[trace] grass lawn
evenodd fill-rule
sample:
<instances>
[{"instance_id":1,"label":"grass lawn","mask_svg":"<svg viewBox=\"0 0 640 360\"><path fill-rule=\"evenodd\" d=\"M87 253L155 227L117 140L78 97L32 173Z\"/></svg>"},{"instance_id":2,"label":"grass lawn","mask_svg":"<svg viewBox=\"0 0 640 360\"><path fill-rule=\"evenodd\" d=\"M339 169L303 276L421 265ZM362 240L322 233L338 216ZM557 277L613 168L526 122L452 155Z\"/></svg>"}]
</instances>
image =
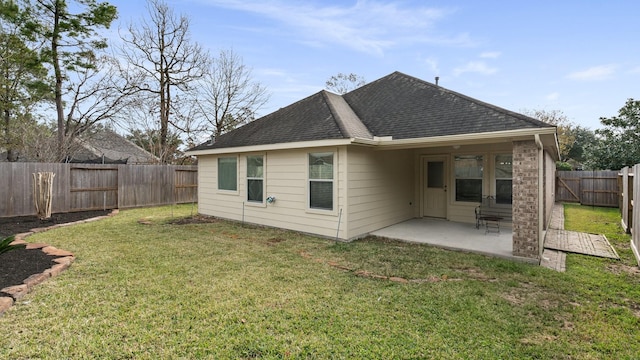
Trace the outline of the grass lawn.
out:
<instances>
[{"instance_id":1,"label":"grass lawn","mask_svg":"<svg viewBox=\"0 0 640 360\"><path fill-rule=\"evenodd\" d=\"M63 228L29 237L30 242L46 242L76 254L77 259L68 271L41 284L0 318L0 359L47 358L132 358L139 359L176 358L249 359L312 358L363 359L450 358L491 359L561 358L565 359L638 358L640 351L640 275L629 247L629 236L620 231L618 209L565 206L566 229L605 233L623 259L619 261L568 254L566 274L539 267L485 256L443 250L424 245L369 239L344 244L287 231L258 228L223 221L203 224L172 224L176 219L190 216L191 205L129 210L107 220Z\"/></svg>"}]
</instances>

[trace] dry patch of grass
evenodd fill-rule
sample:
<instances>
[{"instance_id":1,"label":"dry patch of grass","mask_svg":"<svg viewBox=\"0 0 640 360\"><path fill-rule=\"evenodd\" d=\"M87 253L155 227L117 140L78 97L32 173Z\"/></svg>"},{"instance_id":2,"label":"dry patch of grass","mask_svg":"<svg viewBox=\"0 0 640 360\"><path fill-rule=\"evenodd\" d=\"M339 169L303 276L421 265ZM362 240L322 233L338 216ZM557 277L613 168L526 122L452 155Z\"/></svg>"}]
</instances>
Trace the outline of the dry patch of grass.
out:
<instances>
[{"instance_id":1,"label":"dry patch of grass","mask_svg":"<svg viewBox=\"0 0 640 360\"><path fill-rule=\"evenodd\" d=\"M618 275L623 274L627 274L633 276L639 276L640 274L640 268L636 265L630 265L619 263L615 263L613 264L607 264L606 266L607 270L614 274Z\"/></svg>"}]
</instances>

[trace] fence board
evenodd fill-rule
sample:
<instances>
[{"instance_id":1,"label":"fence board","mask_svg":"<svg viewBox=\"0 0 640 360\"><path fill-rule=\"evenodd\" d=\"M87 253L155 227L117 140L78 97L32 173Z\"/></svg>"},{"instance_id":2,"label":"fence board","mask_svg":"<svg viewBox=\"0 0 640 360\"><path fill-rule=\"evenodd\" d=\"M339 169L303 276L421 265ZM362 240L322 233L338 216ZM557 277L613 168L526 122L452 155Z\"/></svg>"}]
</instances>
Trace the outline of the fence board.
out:
<instances>
[{"instance_id":1,"label":"fence board","mask_svg":"<svg viewBox=\"0 0 640 360\"><path fill-rule=\"evenodd\" d=\"M74 165L70 167L70 211L94 210L118 208L117 196L118 192L118 166L93 164L81 165Z\"/></svg>"},{"instance_id":2,"label":"fence board","mask_svg":"<svg viewBox=\"0 0 640 360\"><path fill-rule=\"evenodd\" d=\"M54 173L52 213L105 209L151 206L178 203L197 202L197 166L149 165L122 165L34 163L0 163L0 217L35 215L32 185L32 173L50 171Z\"/></svg>"},{"instance_id":3,"label":"fence board","mask_svg":"<svg viewBox=\"0 0 640 360\"><path fill-rule=\"evenodd\" d=\"M633 199L631 200L632 210L632 224L634 224L631 229L631 233L632 237L631 242L631 247L633 251L639 266L640 266L640 226L636 225L640 223L640 206L637 205L640 203L640 174L640 164L636 164L633 168L633 191L632 189Z\"/></svg>"},{"instance_id":4,"label":"fence board","mask_svg":"<svg viewBox=\"0 0 640 360\"><path fill-rule=\"evenodd\" d=\"M578 202L584 205L615 207L619 206L618 171L558 171L556 175L557 179L556 184L556 200L564 202Z\"/></svg>"},{"instance_id":5,"label":"fence board","mask_svg":"<svg viewBox=\"0 0 640 360\"><path fill-rule=\"evenodd\" d=\"M620 190L619 199L621 218L621 227L628 233L630 233L633 223L632 205L633 195L633 180L634 176L633 172L629 167L625 167L620 171L618 179L619 188Z\"/></svg>"},{"instance_id":6,"label":"fence board","mask_svg":"<svg viewBox=\"0 0 640 360\"><path fill-rule=\"evenodd\" d=\"M52 202L52 213L65 212L68 207L68 200L65 194L69 193L69 182L64 180L68 178L68 167L63 164L33 163L0 163L0 216L11 216L34 215L36 214L35 210L33 192L33 173L42 172L52 172L56 174L53 180L53 187L52 191L53 199L59 199Z\"/></svg>"},{"instance_id":7,"label":"fence board","mask_svg":"<svg viewBox=\"0 0 640 360\"><path fill-rule=\"evenodd\" d=\"M178 203L191 202L195 199L197 199L197 168L189 166L177 166L175 170L175 201Z\"/></svg>"}]
</instances>

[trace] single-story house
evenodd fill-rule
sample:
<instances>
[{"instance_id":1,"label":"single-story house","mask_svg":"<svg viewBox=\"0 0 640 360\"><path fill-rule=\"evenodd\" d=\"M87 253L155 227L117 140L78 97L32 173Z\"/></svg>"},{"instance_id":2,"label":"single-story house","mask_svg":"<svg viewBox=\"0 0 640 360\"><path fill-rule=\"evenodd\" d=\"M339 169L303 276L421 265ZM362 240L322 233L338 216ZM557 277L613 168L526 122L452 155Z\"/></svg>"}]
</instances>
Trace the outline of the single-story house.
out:
<instances>
[{"instance_id":1,"label":"single-story house","mask_svg":"<svg viewBox=\"0 0 640 360\"><path fill-rule=\"evenodd\" d=\"M201 214L349 240L363 237L373 231L414 218L425 217L443 218L455 222L475 223L475 209L484 197L492 197L498 206L511 208L513 256L539 260L542 253L543 237L554 201L555 162L558 158L558 146L555 126L466 96L400 72L395 72L343 95L321 91L189 150L188 154L198 156L198 207Z\"/></svg>"},{"instance_id":2,"label":"single-story house","mask_svg":"<svg viewBox=\"0 0 640 360\"><path fill-rule=\"evenodd\" d=\"M111 164L159 164L161 159L147 151L126 138L107 128L100 127L92 130L73 139L72 144L69 149L69 155L62 161L68 163ZM49 156L44 156L33 148L26 154L19 150L14 150L13 156L20 162L40 162L45 161ZM7 151L0 147L0 162L7 162ZM41 149L41 153L56 147L56 143L52 143L46 144Z\"/></svg>"}]
</instances>

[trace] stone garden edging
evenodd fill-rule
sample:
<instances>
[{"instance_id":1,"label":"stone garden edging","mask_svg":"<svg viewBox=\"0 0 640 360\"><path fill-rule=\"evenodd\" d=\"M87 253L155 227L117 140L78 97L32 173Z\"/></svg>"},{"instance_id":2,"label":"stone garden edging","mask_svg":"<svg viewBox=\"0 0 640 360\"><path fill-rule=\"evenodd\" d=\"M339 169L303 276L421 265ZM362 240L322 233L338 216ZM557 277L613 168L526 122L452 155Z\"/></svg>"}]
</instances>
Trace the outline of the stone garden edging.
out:
<instances>
[{"instance_id":1,"label":"stone garden edging","mask_svg":"<svg viewBox=\"0 0 640 360\"><path fill-rule=\"evenodd\" d=\"M69 251L58 249L45 243L27 243L24 239L33 234L42 232L61 227L90 222L110 217L118 214L119 210L115 208L112 212L105 216L101 216L69 223L59 224L44 228L36 228L26 233L17 234L15 239L11 244L26 244L26 249L39 249L46 254L59 257L52 260L56 264L40 273L31 275L23 281L23 284L6 287L0 290L2 292L9 294L10 297L4 296L0 296L0 317L12 306L20 299L30 292L37 285L51 277L57 276L63 271L70 267L75 260L75 255Z\"/></svg>"}]
</instances>

